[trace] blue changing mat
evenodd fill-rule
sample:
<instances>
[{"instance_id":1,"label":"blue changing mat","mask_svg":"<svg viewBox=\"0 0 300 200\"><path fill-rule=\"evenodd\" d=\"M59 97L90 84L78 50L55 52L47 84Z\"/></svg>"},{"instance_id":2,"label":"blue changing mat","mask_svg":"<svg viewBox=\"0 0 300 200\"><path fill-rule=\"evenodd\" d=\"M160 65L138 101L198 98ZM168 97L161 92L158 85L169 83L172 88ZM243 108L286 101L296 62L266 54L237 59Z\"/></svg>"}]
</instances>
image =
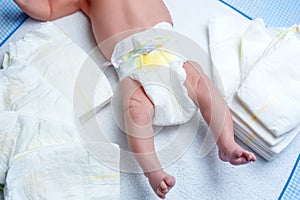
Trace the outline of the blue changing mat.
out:
<instances>
[{"instance_id":1,"label":"blue changing mat","mask_svg":"<svg viewBox=\"0 0 300 200\"><path fill-rule=\"evenodd\" d=\"M299 156L287 182L279 198L279 200L299 200L300 198L300 154Z\"/></svg>"},{"instance_id":2,"label":"blue changing mat","mask_svg":"<svg viewBox=\"0 0 300 200\"><path fill-rule=\"evenodd\" d=\"M11 0L0 0L0 46L2 46L5 41L16 31L27 18L28 16L18 8L18 6Z\"/></svg>"},{"instance_id":3,"label":"blue changing mat","mask_svg":"<svg viewBox=\"0 0 300 200\"><path fill-rule=\"evenodd\" d=\"M295 24L300 24L300 0L219 0L229 6L243 15L250 19L262 18L268 27L287 27L291 26Z\"/></svg>"}]
</instances>

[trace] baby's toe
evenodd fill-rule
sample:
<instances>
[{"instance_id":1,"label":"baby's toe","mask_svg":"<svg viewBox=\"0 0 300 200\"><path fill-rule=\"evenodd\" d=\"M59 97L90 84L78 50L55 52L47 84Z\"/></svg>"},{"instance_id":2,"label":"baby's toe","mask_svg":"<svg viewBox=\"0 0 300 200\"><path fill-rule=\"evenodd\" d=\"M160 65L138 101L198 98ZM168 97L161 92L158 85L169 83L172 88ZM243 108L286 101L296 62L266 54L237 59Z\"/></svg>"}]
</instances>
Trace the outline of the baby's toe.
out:
<instances>
[{"instance_id":1,"label":"baby's toe","mask_svg":"<svg viewBox=\"0 0 300 200\"><path fill-rule=\"evenodd\" d=\"M165 177L164 182L167 186L168 189L172 188L175 184L175 182L176 182L174 177L169 175L170 176Z\"/></svg>"},{"instance_id":2,"label":"baby's toe","mask_svg":"<svg viewBox=\"0 0 300 200\"><path fill-rule=\"evenodd\" d=\"M236 165L247 164L245 163L250 162L244 157L240 157L238 158L232 159L230 162L231 164Z\"/></svg>"},{"instance_id":3,"label":"baby's toe","mask_svg":"<svg viewBox=\"0 0 300 200\"><path fill-rule=\"evenodd\" d=\"M160 198L165 199L165 194L167 194L163 192L158 188L157 188L156 193Z\"/></svg>"},{"instance_id":4,"label":"baby's toe","mask_svg":"<svg viewBox=\"0 0 300 200\"><path fill-rule=\"evenodd\" d=\"M162 181L161 181L159 189L161 190L159 191L163 191L161 192L166 193L168 191L168 187L164 180Z\"/></svg>"},{"instance_id":5,"label":"baby's toe","mask_svg":"<svg viewBox=\"0 0 300 200\"><path fill-rule=\"evenodd\" d=\"M256 160L256 158L254 154L253 153L249 153L248 158L247 157L248 161L250 161L255 162Z\"/></svg>"}]
</instances>

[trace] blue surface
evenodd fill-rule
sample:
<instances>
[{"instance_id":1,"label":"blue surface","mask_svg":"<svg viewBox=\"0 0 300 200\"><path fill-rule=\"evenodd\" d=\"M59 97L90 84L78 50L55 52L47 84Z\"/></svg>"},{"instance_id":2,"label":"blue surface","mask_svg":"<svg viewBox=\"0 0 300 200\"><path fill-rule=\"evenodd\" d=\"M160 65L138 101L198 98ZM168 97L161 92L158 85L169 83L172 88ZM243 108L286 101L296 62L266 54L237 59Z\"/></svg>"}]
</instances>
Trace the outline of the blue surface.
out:
<instances>
[{"instance_id":1,"label":"blue surface","mask_svg":"<svg viewBox=\"0 0 300 200\"><path fill-rule=\"evenodd\" d=\"M295 24L300 24L300 0L219 0L222 2L232 8L246 17L250 19L263 18L267 27L287 27L291 26Z\"/></svg>"},{"instance_id":2,"label":"blue surface","mask_svg":"<svg viewBox=\"0 0 300 200\"><path fill-rule=\"evenodd\" d=\"M16 31L27 18L28 16L18 8L18 6L12 1L14 0L0 0L0 46L2 46L5 41Z\"/></svg>"},{"instance_id":3,"label":"blue surface","mask_svg":"<svg viewBox=\"0 0 300 200\"><path fill-rule=\"evenodd\" d=\"M299 200L300 198L300 154L299 156L294 167L286 184L279 198L279 200Z\"/></svg>"}]
</instances>

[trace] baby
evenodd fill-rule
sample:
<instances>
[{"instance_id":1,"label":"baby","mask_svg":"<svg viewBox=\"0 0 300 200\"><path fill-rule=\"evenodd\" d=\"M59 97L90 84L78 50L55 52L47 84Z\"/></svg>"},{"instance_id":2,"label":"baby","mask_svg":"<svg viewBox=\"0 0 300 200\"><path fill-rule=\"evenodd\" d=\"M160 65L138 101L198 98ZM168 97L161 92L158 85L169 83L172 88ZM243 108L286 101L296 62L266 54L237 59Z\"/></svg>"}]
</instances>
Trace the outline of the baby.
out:
<instances>
[{"instance_id":1,"label":"baby","mask_svg":"<svg viewBox=\"0 0 300 200\"><path fill-rule=\"evenodd\" d=\"M152 124L159 124L160 112L170 113L172 109L183 101L182 112L183 118L178 118L177 114L165 115L164 119L168 125L182 123L190 119L198 106L204 119L210 127L218 147L220 159L235 165L245 164L256 161L255 155L245 150L234 141L232 117L229 109L217 90L209 79L200 69L199 65L191 61L184 60L165 50L160 50L159 47L165 43L166 37L158 37L158 32L152 31L155 27L171 30L173 23L169 12L162 0L15 0L16 4L32 18L45 21L57 19L81 9L91 21L92 29L99 48L105 57L112 62L120 78L120 91L124 112L124 119L129 145L155 193L161 198L165 198L166 195L175 184L175 178L164 171L161 166L154 149L154 137ZM176 87L174 92L179 101L173 104L168 101L163 101L165 97L157 96L147 81L152 78L157 79L163 79L163 84L167 85L172 82ZM171 70L173 74L178 74L182 76L176 79L174 84L167 75ZM164 91L156 88L160 93ZM144 67L148 64L152 67Z\"/></svg>"}]
</instances>

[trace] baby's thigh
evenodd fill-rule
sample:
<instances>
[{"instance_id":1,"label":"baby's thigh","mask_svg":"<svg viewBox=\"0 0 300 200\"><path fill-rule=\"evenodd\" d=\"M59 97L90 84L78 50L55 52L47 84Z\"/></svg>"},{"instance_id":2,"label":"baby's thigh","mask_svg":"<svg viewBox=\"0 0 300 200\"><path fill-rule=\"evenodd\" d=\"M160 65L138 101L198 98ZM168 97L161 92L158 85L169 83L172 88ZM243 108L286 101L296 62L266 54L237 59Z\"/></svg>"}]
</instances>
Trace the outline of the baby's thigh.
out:
<instances>
[{"instance_id":1,"label":"baby's thigh","mask_svg":"<svg viewBox=\"0 0 300 200\"><path fill-rule=\"evenodd\" d=\"M151 101L148 97L143 88L139 82L128 77L122 80L120 84L120 94L122 101L123 108L142 107L139 109L143 108L147 108L148 109L153 107L153 105Z\"/></svg>"},{"instance_id":2,"label":"baby's thigh","mask_svg":"<svg viewBox=\"0 0 300 200\"><path fill-rule=\"evenodd\" d=\"M196 102L197 102L197 97L202 90L203 89L202 87L206 85L205 82L205 75L202 70L200 66L196 63L191 61L188 61L184 63L183 67L186 73L186 80L184 84L186 87L188 91L188 94L193 101Z\"/></svg>"}]
</instances>

